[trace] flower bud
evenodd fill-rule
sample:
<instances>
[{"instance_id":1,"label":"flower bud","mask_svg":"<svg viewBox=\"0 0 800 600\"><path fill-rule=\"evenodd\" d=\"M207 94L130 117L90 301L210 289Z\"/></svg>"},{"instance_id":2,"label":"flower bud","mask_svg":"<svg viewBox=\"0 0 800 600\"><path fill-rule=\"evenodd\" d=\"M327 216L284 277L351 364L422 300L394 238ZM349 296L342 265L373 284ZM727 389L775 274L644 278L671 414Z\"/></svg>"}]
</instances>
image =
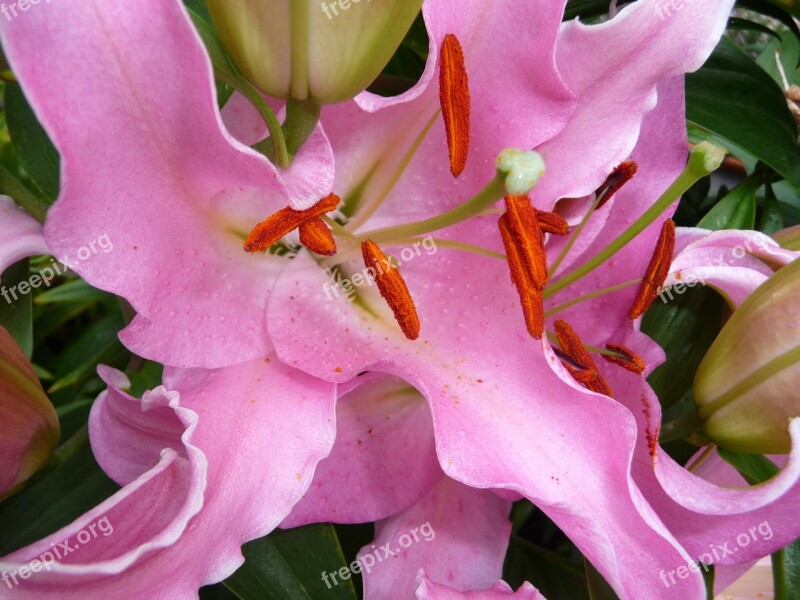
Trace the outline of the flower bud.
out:
<instances>
[{"instance_id":1,"label":"flower bud","mask_svg":"<svg viewBox=\"0 0 800 600\"><path fill-rule=\"evenodd\" d=\"M10 493L46 464L60 438L60 427L55 410L44 391L32 366L9 333L0 326L0 499Z\"/></svg>"},{"instance_id":2,"label":"flower bud","mask_svg":"<svg viewBox=\"0 0 800 600\"><path fill-rule=\"evenodd\" d=\"M796 251L800 250L800 225L783 229L772 234L772 238L785 249Z\"/></svg>"},{"instance_id":3,"label":"flower bud","mask_svg":"<svg viewBox=\"0 0 800 600\"><path fill-rule=\"evenodd\" d=\"M800 314L797 310L797 299L800 294L800 261L794 261L780 270L753 292L734 313L712 345L697 371L694 383L694 401L703 420L706 434L721 447L740 452L774 454L790 451L789 418L800 416L800 396L797 392L797 385L800 380Z\"/></svg>"},{"instance_id":4,"label":"flower bud","mask_svg":"<svg viewBox=\"0 0 800 600\"><path fill-rule=\"evenodd\" d=\"M350 99L368 87L386 65L404 38L420 9L423 0L206 0L213 21L227 50L237 65L253 85L270 96L287 99L310 100L318 104L329 104Z\"/></svg>"}]
</instances>

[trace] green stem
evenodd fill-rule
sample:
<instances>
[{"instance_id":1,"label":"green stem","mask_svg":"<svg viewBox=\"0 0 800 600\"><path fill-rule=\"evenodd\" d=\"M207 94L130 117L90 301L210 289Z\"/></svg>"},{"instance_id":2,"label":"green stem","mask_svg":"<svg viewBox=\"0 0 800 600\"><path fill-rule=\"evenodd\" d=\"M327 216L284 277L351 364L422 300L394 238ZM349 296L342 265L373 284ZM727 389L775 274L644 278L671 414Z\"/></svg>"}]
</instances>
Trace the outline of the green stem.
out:
<instances>
[{"instance_id":1,"label":"green stem","mask_svg":"<svg viewBox=\"0 0 800 600\"><path fill-rule=\"evenodd\" d=\"M396 240L421 236L457 224L475 216L493 205L505 195L505 174L499 174L474 197L458 207L432 218L399 226L385 228L369 231L359 235L359 239L363 240L370 239L377 244L391 242Z\"/></svg>"},{"instance_id":2,"label":"green stem","mask_svg":"<svg viewBox=\"0 0 800 600\"><path fill-rule=\"evenodd\" d=\"M687 465L687 470L693 473L697 471L707 460L711 458L716 451L716 446L710 443L702 453L691 465Z\"/></svg>"},{"instance_id":3,"label":"green stem","mask_svg":"<svg viewBox=\"0 0 800 600\"><path fill-rule=\"evenodd\" d=\"M285 138L279 122L274 112L257 91L253 87L246 85L237 88L251 103L257 110L267 126L269 133L268 138L254 145L255 149L269 157L279 168L288 168L290 160Z\"/></svg>"},{"instance_id":4,"label":"green stem","mask_svg":"<svg viewBox=\"0 0 800 600\"><path fill-rule=\"evenodd\" d=\"M622 356L618 352L594 346L593 345L583 344L584 348L589 351L596 354L601 355L618 357ZM555 333L546 330L545 334L549 342L553 345L558 346L560 345L557 337Z\"/></svg>"},{"instance_id":5,"label":"green stem","mask_svg":"<svg viewBox=\"0 0 800 600\"><path fill-rule=\"evenodd\" d=\"M636 285L641 284L641 279L636 279L622 283L595 291L575 298L567 302L554 307L545 312L545 317L549 317L590 299L607 294Z\"/></svg>"},{"instance_id":6,"label":"green stem","mask_svg":"<svg viewBox=\"0 0 800 600\"><path fill-rule=\"evenodd\" d=\"M357 249L360 253L360 246L361 242L353 234L346 230L343 226L327 215L322 215L321 217L330 228L334 236L346 240L351 245L353 249ZM335 258L339 258L343 253L338 251Z\"/></svg>"},{"instance_id":7,"label":"green stem","mask_svg":"<svg viewBox=\"0 0 800 600\"><path fill-rule=\"evenodd\" d=\"M595 198L591 205L578 226L570 235L570 238L550 268L550 272L554 274L557 272L560 265L567 256L599 204L607 192L607 190Z\"/></svg>"},{"instance_id":8,"label":"green stem","mask_svg":"<svg viewBox=\"0 0 800 600\"><path fill-rule=\"evenodd\" d=\"M593 271L612 257L656 220L678 199L699 180L719 166L713 159L706 156L709 147L702 148L699 152L700 144L694 150L687 166L677 179L647 211L610 244L591 259L573 271L549 285L544 292L544 297L550 297Z\"/></svg>"},{"instance_id":9,"label":"green stem","mask_svg":"<svg viewBox=\"0 0 800 600\"><path fill-rule=\"evenodd\" d=\"M437 247L440 246L469 252L480 255L498 259L505 261L506 257L505 254L500 253L484 248L470 244L442 238L435 238L431 236L424 237L414 237L392 240L391 244L384 244L387 246L396 246L403 245L408 246L418 242L422 242L425 239L431 239Z\"/></svg>"},{"instance_id":10,"label":"green stem","mask_svg":"<svg viewBox=\"0 0 800 600\"><path fill-rule=\"evenodd\" d=\"M377 210L385 200L404 173L414 157L417 151L441 112L437 110L429 120L407 150L384 187L371 203L363 209L354 214L348 225L351 230L355 231L365 223Z\"/></svg>"},{"instance_id":11,"label":"green stem","mask_svg":"<svg viewBox=\"0 0 800 600\"><path fill-rule=\"evenodd\" d=\"M321 106L312 101L307 100L301 101L299 100L289 99L286 105L286 118L282 127L282 130L286 140L286 146L288 151L291 155L295 155L312 134L316 127L319 120L321 110Z\"/></svg>"}]
</instances>

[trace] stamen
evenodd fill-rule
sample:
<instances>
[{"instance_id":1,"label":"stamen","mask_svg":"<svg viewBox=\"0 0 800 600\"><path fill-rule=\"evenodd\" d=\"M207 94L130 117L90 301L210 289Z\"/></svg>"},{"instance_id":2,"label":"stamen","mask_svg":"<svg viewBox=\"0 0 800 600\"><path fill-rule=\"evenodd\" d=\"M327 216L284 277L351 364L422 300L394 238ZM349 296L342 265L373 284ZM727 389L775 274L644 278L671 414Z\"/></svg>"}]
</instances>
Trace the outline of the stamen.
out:
<instances>
[{"instance_id":1,"label":"stamen","mask_svg":"<svg viewBox=\"0 0 800 600\"><path fill-rule=\"evenodd\" d=\"M362 253L366 266L372 271L380 293L391 309L404 335L410 340L416 340L419 336L421 326L413 299L403 278L395 266L394 268L381 250L372 240L366 240L361 245Z\"/></svg>"},{"instance_id":2,"label":"stamen","mask_svg":"<svg viewBox=\"0 0 800 600\"><path fill-rule=\"evenodd\" d=\"M458 177L465 169L468 154L470 134L470 95L463 51L460 43L454 34L446 34L441 47L440 70L440 102L446 130L450 161L450 169L454 177Z\"/></svg>"},{"instance_id":3,"label":"stamen","mask_svg":"<svg viewBox=\"0 0 800 600\"><path fill-rule=\"evenodd\" d=\"M336 254L337 248L336 243L331 231L321 217L315 217L300 224L299 229L299 237L301 244L314 253L325 256L332 256Z\"/></svg>"},{"instance_id":4,"label":"stamen","mask_svg":"<svg viewBox=\"0 0 800 600\"><path fill-rule=\"evenodd\" d=\"M570 231L570 227L567 221L559 215L553 212L539 210L535 209L536 216L540 227L543 232L558 235L567 235Z\"/></svg>"},{"instance_id":5,"label":"stamen","mask_svg":"<svg viewBox=\"0 0 800 600\"><path fill-rule=\"evenodd\" d=\"M674 250L675 240L675 223L669 218L663 225L655 249L640 286L635 300L629 312L629 319L635 319L643 315L658 295L659 290L668 276Z\"/></svg>"},{"instance_id":6,"label":"stamen","mask_svg":"<svg viewBox=\"0 0 800 600\"><path fill-rule=\"evenodd\" d=\"M547 272L546 257L540 229L535 212L527 196L507 196L506 201L507 213L501 216L498 223L506 252L506 256L512 280L518 292L523 313L528 331L534 339L540 339L544 332L544 312L542 291L547 281Z\"/></svg>"},{"instance_id":7,"label":"stamen","mask_svg":"<svg viewBox=\"0 0 800 600\"><path fill-rule=\"evenodd\" d=\"M575 380L591 390L613 398L612 391L600 373L592 357L577 334L567 322L562 320L557 320L554 324L555 332L564 357L561 357L562 363Z\"/></svg>"},{"instance_id":8,"label":"stamen","mask_svg":"<svg viewBox=\"0 0 800 600\"><path fill-rule=\"evenodd\" d=\"M540 339L544 332L544 312L542 292L532 279L529 269L525 267L519 250L509 224L507 216L503 214L499 221L500 230L506 252L506 259L509 266L512 281L516 288L519 296L528 332L535 339Z\"/></svg>"},{"instance_id":9,"label":"stamen","mask_svg":"<svg viewBox=\"0 0 800 600\"><path fill-rule=\"evenodd\" d=\"M538 222L536 211L532 206L529 197L524 196L506 196L505 201L507 212L505 216L507 224L519 251L522 264L526 267L531 276L532 281L537 288L541 289L546 285L548 278L547 264L542 232Z\"/></svg>"},{"instance_id":10,"label":"stamen","mask_svg":"<svg viewBox=\"0 0 800 600\"><path fill-rule=\"evenodd\" d=\"M338 206L340 199L336 194L330 194L311 207L302 211L297 211L289 207L279 210L254 228L245 242L244 247L245 251L251 253L257 252L268 248L305 222L333 210Z\"/></svg>"},{"instance_id":11,"label":"stamen","mask_svg":"<svg viewBox=\"0 0 800 600\"><path fill-rule=\"evenodd\" d=\"M643 373L646 366L644 360L627 347L622 345L608 343L605 348L618 354L612 355L603 354L603 358L610 362L620 366L634 373L639 374Z\"/></svg>"},{"instance_id":12,"label":"stamen","mask_svg":"<svg viewBox=\"0 0 800 600\"><path fill-rule=\"evenodd\" d=\"M633 161L628 161L622 163L615 168L607 178L605 182L595 191L596 197L601 198L594 210L596 210L600 208L613 197L613 195L635 175L638 169L637 163Z\"/></svg>"}]
</instances>

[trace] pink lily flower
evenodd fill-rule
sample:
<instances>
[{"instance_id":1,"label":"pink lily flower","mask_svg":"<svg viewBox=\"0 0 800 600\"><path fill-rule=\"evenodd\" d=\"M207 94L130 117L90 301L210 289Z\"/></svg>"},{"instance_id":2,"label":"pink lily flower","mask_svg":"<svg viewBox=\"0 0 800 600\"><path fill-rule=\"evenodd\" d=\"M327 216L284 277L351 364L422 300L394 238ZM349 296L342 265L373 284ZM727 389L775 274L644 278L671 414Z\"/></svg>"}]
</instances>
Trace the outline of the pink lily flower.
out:
<instances>
[{"instance_id":1,"label":"pink lily flower","mask_svg":"<svg viewBox=\"0 0 800 600\"><path fill-rule=\"evenodd\" d=\"M221 126L214 104L208 62L178 2L140 8L106 0L75 7L52 6L2 27L4 46L33 106L61 152L64 166L62 195L48 216L47 239L53 249L64 252L104 233L120 236L119 250L80 268L88 282L126 297L140 314L121 337L138 354L180 367L235 367L218 373L233 397L246 393L232 385L274 348L281 361L326 381L345 382L367 369L401 376L424 394L433 414L439 462L446 476L471 488L505 489L531 498L569 534L623 597L686 598L703 593L699 577L666 590L658 589L658 565L685 561L689 556L644 499L631 479L630 466L639 430L631 409L574 381L546 340L531 345L504 265L485 255L462 254L451 247L465 239L496 253L500 248L495 221L480 213L441 234L447 247L435 259L410 262L403 269L424 326L421 339L409 343L375 293L369 296L373 317L342 298L327 303L320 291L331 280L317 262L301 252L293 261L241 253L242 232L287 203L299 210L328 195L328 185L302 189L304 174L332 172L321 128L296 159L296 173L281 173L229 136ZM537 207L551 209L559 197L583 198L596 189L616 165L632 155L648 177L606 204L561 265L567 270L608 243L644 208L632 191L651 202L682 169L686 154L680 98L665 82L701 65L721 32L732 2L688 5L663 23L652 2L641 1L602 26L560 25L563 0L536 5L502 2L490 14L440 1L425 4L432 50L426 75L410 93L387 101L366 93L353 103L326 109L322 117L337 159L336 190L352 212L350 233L432 217L458 205L492 178L495 155L506 147L539 148L549 168L536 193ZM436 116L438 90L431 84L441 62L438 58L449 34L462 41L470 82L472 115L466 162L464 166L464 103L447 112L450 144ZM642 276L659 228L653 226L613 261L552 298L562 304L606 279L618 283ZM619 309L633 299L627 292L583 307L571 321L590 342L606 342L628 324ZM104 93L87 98L76 72L93 81ZM235 419L211 415L208 427L233 427ZM103 464L124 482L135 470ZM352 203L361 184L369 201L360 209ZM455 183L445 170L449 154L451 170L466 169ZM497 64L514 65L502 73L503 86L497 86ZM164 85L157 92L147 85L155 74ZM117 573L131 565L127 556L114 564ZM227 570L223 568L202 574L210 582ZM597 433L598 422L615 437L607 440ZM511 47L495 42L508 36L520 42ZM611 61L598 47L619 52ZM58 102L48 91L59 88Z\"/></svg>"},{"instance_id":2,"label":"pink lily flower","mask_svg":"<svg viewBox=\"0 0 800 600\"><path fill-rule=\"evenodd\" d=\"M359 522L387 518L372 545L381 547L437 515L452 515L454 503L445 498L433 507L407 506L410 497L426 498L434 492L439 471L430 448L436 447L441 468L449 476L472 486L519 491L533 500L564 527L569 509L548 510L541 499L523 488L531 479L518 483L521 474L533 470L514 463L517 456L535 456L529 449L531 424L522 411L509 418L509 398L499 399L483 417L468 421L451 413L477 410L470 398L481 398L481 393L459 395L457 379L441 382L443 394L450 402L431 402L433 430L426 424L429 410L406 384L359 382L369 391L340 392L338 434L332 455L320 464L310 491L282 526L293 526L316 521ZM635 348L648 365L647 372L635 374L600 361L600 368L621 402L637 417L636 446L619 447L626 416L612 427L619 464L646 465L648 473L620 471L617 492L634 504L625 517L612 526L616 535L625 530L625 520L640 510L650 541L630 554L630 537L614 559L653 560L648 567L638 567L636 579L640 587L619 592L622 597L703 598L705 593L697 571L665 587L659 575L689 562L701 544L718 538L713 528L703 529L707 511L699 511L690 517L694 539L684 547L684 539L662 523L659 502L652 513L637 487L641 478L646 493L654 480L651 447L656 445L660 415L641 401L645 375L664 359L662 352L642 347L625 309L633 300L633 288L619 290L623 301L610 303L607 296L562 310L573 323L592 324L587 341L600 345L611 340ZM739 302L771 274L774 265L785 264L799 255L781 249L764 235L753 232L716 232L677 230L677 253L664 283L669 285L692 278L714 287ZM590 244L602 244L603 227L619 232L633 220L625 211L615 211L613 205L645 208L670 181L668 172L659 172L666 151L673 149L673 174L685 157L681 87L675 81L660 88L660 107L647 117L634 157L642 172L655 173L655 181L637 177L600 211L601 226L583 252L590 256L598 250ZM408 589L420 565L430 570L432 579L464 590L485 588L499 577L502 553L472 541L449 553L441 548L419 557L417 544L401 558L364 576L367 598L390 598L399 589ZM782 483L767 483L769 501L753 501L749 491L737 492L739 507L720 511L720 526L739 527L748 519L791 513L792 498L798 487L796 474L787 470ZM588 293L637 276L636 256L627 250L598 270L590 282L578 282ZM535 412L537 420L581 400L571 388L556 395L558 400ZM768 553L795 539L799 530L786 524L784 515L780 539L765 540L757 552ZM581 469L579 489L594 489L608 483L613 472L605 469L602 483L588 482L592 475ZM711 486L694 493L695 502L712 502L727 491ZM551 473L557 490L566 483L551 465L556 458L550 455L540 468ZM471 558L466 564L488 566L463 572L453 570L450 563L465 555ZM502 284L498 281L475 287L484 299ZM689 492L669 487L675 502L690 502ZM477 371L471 377L474 389L493 380ZM597 437L590 419L580 444L587 444ZM475 552L493 552L495 563L472 559ZM455 532L475 527L476 520L467 516ZM488 440L485 424L495 422L498 433ZM524 334L516 333L499 340L500 345L515 337L523 344ZM597 409L598 396L577 411ZM678 478L692 479L692 475L681 468ZM594 452L607 454L611 448L598 446ZM461 332L456 314L451 329ZM537 384L544 385L544 374L537 373ZM592 519L608 514L597 509ZM569 422L577 426L581 419L577 415ZM482 357L502 354L485 350ZM292 286L294 299L303 296ZM471 276L480 276L484 271L476 269ZM389 371L383 363L373 368ZM410 380L407 372L394 371ZM469 580L479 573L482 581ZM416 385L427 396L431 391ZM322 326L315 319L311 328ZM575 447L563 452L575 454ZM591 453L581 461L591 461Z\"/></svg>"}]
</instances>

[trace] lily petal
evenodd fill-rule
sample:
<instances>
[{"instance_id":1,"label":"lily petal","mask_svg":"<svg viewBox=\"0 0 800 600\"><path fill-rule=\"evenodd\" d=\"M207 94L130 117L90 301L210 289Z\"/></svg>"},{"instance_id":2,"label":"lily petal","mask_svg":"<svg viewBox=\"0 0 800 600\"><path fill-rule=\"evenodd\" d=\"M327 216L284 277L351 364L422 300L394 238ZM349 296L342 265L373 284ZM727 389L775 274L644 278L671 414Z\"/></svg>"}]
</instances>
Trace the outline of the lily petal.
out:
<instances>
[{"instance_id":1,"label":"lily petal","mask_svg":"<svg viewBox=\"0 0 800 600\"><path fill-rule=\"evenodd\" d=\"M45 255L50 253L43 236L41 224L16 205L10 197L0 195L0 275L11 265L24 258L35 255Z\"/></svg>"},{"instance_id":2,"label":"lily petal","mask_svg":"<svg viewBox=\"0 0 800 600\"><path fill-rule=\"evenodd\" d=\"M399 597L412 597L418 572L423 566L433 579L459 590L481 589L491 586L499 579L511 529L508 518L511 502L502 499L490 491L470 488L443 476L440 481L425 497L406 511L377 524L375 541L370 545L362 548L358 556L364 572L365 600L394 600ZM369 563L375 564L367 569Z\"/></svg>"},{"instance_id":3,"label":"lily petal","mask_svg":"<svg viewBox=\"0 0 800 600\"><path fill-rule=\"evenodd\" d=\"M331 454L319 464L310 488L280 527L294 527L315 522L360 523L382 520L407 509L425 495L443 476L436 457L430 411L422 396L402 379L367 373L340 387L336 420L337 436Z\"/></svg>"},{"instance_id":4,"label":"lily petal","mask_svg":"<svg viewBox=\"0 0 800 600\"><path fill-rule=\"evenodd\" d=\"M699 283L709 285L722 293L731 305L738 306L774 272L774 268L785 265L800 256L800 252L782 249L771 237L755 231L726 230L713 232L695 228L678 228L676 238L676 245L679 249L672 263L664 288L683 283L693 286Z\"/></svg>"},{"instance_id":5,"label":"lily petal","mask_svg":"<svg viewBox=\"0 0 800 600\"><path fill-rule=\"evenodd\" d=\"M515 593L507 583L500 581L487 590L476 590L465 592L461 592L447 586L435 583L428 578L425 572L421 570L418 577L419 584L416 593L417 600L501 600L511 597L521 600L546 600L544 596L534 587L526 581Z\"/></svg>"},{"instance_id":6,"label":"lily petal","mask_svg":"<svg viewBox=\"0 0 800 600\"><path fill-rule=\"evenodd\" d=\"M100 372L110 387L94 404L90 420L90 435L98 462L124 489L61 530L0 560L0 571L16 572L65 540L74 550L20 583L14 593L21 598L75 598L142 597L158 599L195 597L200 586L225 579L244 561L239 547L246 541L265 535L282 520L309 485L316 463L329 452L333 439L334 388L279 364L273 359L262 359L220 371L174 371L166 375L164 385L145 395L141 403L120 389L126 382L123 374L104 368ZM105 519L106 527L84 544L87 531Z\"/></svg>"},{"instance_id":7,"label":"lily petal","mask_svg":"<svg viewBox=\"0 0 800 600\"><path fill-rule=\"evenodd\" d=\"M547 165L547 172L536 189L543 202L553 202L559 197L583 197L595 190L615 166L629 157L638 139L642 118L657 105L657 83L698 69L713 50L723 32L734 0L685 3L681 9L662 19L663 0L642 0L625 6L608 22L588 26L576 20L567 23L559 36L556 57L558 68L567 86L581 101L567 127L539 149Z\"/></svg>"}]
</instances>

